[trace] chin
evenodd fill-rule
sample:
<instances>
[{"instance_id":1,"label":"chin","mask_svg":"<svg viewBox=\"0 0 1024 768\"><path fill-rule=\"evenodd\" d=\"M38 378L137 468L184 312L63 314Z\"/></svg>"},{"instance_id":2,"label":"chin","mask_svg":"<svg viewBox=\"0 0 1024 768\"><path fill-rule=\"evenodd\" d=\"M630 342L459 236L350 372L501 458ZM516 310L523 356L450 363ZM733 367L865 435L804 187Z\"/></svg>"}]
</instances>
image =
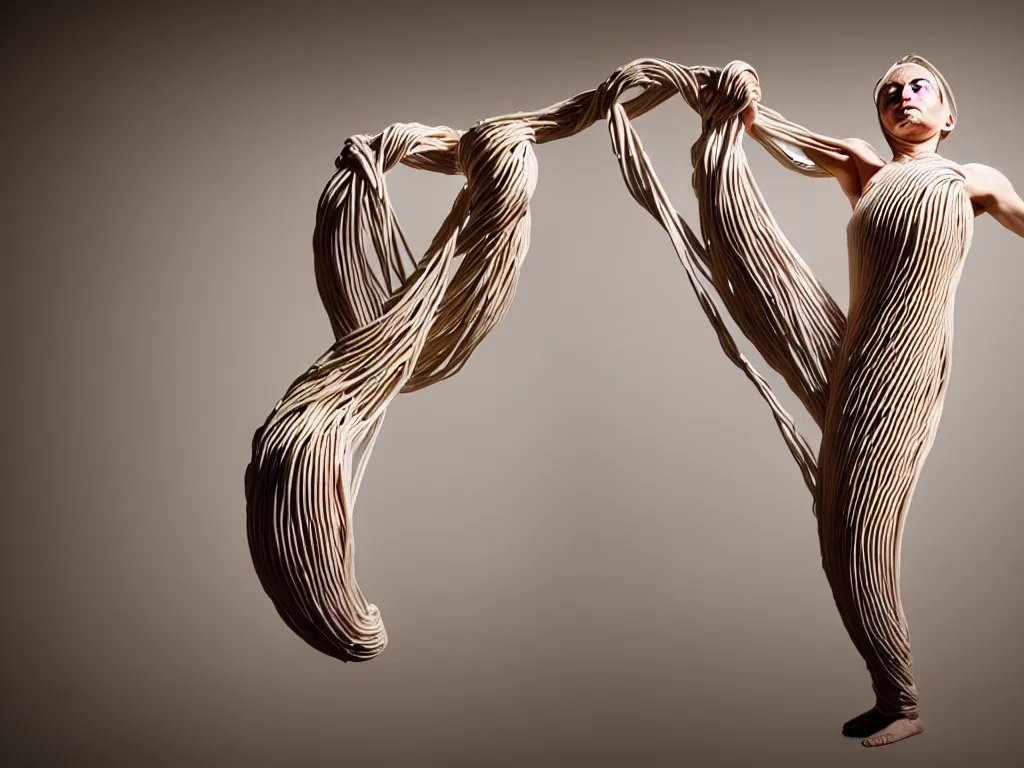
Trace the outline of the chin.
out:
<instances>
[{"instance_id":1,"label":"chin","mask_svg":"<svg viewBox=\"0 0 1024 768\"><path fill-rule=\"evenodd\" d=\"M907 142L923 141L930 137L931 133L929 126L913 121L906 121L889 131L896 138Z\"/></svg>"}]
</instances>

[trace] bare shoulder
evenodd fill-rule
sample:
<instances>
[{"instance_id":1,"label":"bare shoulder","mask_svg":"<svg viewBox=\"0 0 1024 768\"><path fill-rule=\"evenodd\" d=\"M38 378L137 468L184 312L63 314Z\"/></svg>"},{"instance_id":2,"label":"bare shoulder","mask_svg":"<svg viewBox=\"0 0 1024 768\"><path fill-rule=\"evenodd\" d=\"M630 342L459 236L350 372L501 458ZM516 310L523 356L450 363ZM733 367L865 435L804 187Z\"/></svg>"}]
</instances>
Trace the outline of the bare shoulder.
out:
<instances>
[{"instance_id":1,"label":"bare shoulder","mask_svg":"<svg viewBox=\"0 0 1024 768\"><path fill-rule=\"evenodd\" d=\"M1016 191L1006 175L997 169L977 162L959 166L965 178L965 190L969 196L976 215L983 213L989 213L1001 224L1019 236L1024 237L1024 201Z\"/></svg>"},{"instance_id":2,"label":"bare shoulder","mask_svg":"<svg viewBox=\"0 0 1024 768\"><path fill-rule=\"evenodd\" d=\"M856 197L859 198L867 184L876 173L887 165L887 161L883 159L870 143L862 139L854 138L843 139L843 144L846 148L851 158L858 177L858 193ZM855 203L855 199L850 201Z\"/></svg>"},{"instance_id":3,"label":"bare shoulder","mask_svg":"<svg viewBox=\"0 0 1024 768\"><path fill-rule=\"evenodd\" d=\"M848 148L855 159L867 165L875 166L879 167L884 166L886 162L868 141L857 138L849 138L842 141Z\"/></svg>"},{"instance_id":4,"label":"bare shoulder","mask_svg":"<svg viewBox=\"0 0 1024 768\"><path fill-rule=\"evenodd\" d=\"M989 190L994 193L1010 184L1009 179L999 170L990 166L979 163L968 163L959 165L964 173L968 187L974 186L980 190Z\"/></svg>"},{"instance_id":5,"label":"bare shoulder","mask_svg":"<svg viewBox=\"0 0 1024 768\"><path fill-rule=\"evenodd\" d=\"M1014 193L1013 187L1007 176L997 169L981 163L968 163L959 165L965 176L965 186L969 196L972 201L986 207L995 201Z\"/></svg>"}]
</instances>

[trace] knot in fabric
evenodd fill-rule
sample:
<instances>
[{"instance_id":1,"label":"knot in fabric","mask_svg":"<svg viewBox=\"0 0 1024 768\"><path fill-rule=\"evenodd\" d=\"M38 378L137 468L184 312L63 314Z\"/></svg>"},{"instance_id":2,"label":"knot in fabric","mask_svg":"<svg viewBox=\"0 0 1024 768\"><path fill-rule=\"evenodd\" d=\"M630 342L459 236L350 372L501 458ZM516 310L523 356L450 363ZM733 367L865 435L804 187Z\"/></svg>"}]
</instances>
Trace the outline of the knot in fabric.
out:
<instances>
[{"instance_id":1,"label":"knot in fabric","mask_svg":"<svg viewBox=\"0 0 1024 768\"><path fill-rule=\"evenodd\" d=\"M738 117L755 98L760 98L759 79L753 67L742 61L732 61L721 70L716 80L708 78L702 89L702 96L700 110L705 133L713 130L733 118Z\"/></svg>"}]
</instances>

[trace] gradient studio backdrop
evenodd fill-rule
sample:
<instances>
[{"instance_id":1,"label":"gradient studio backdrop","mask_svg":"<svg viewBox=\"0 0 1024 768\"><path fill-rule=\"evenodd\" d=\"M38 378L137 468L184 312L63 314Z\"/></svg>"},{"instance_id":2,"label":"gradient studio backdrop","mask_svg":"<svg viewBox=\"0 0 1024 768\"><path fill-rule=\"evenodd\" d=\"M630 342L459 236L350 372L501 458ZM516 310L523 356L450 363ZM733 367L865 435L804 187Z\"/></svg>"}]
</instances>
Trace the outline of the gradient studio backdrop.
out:
<instances>
[{"instance_id":1,"label":"gradient studio backdrop","mask_svg":"<svg viewBox=\"0 0 1024 768\"><path fill-rule=\"evenodd\" d=\"M345 138L406 120L464 128L485 117L545 106L600 84L618 65L644 55L717 66L742 58L759 71L766 105L826 135L864 137L885 151L869 97L875 80L904 52L930 57L956 89L962 121L942 152L957 161L995 164L1022 188L1020 10L986 11L977 3L919 8L717 3L702 11L622 3L576 9L520 0L502 5L332 3L319 6L7 7L2 16L6 410L2 763L13 766L436 766L829 765L1022 765L1024 527L1022 365L1024 242L983 216L958 290L954 368L941 429L917 490L906 533L902 581L927 734L870 754L837 733L841 722L873 703L867 672L844 631L821 571L809 495L763 401L723 354L662 229L626 193L602 122L573 139L540 146L532 242L512 312L455 378L393 402L355 509L358 581L381 609L391 642L380 658L347 666L310 649L282 623L258 583L246 546L243 480L253 434L290 383L333 341L313 280L311 240L316 202ZM835 182L793 175L747 140L753 171L780 225L844 309L848 305L845 230L850 207ZM699 119L677 97L636 122L647 149L676 206L697 226L688 159ZM462 182L398 167L387 180L413 247L423 251ZM774 374L769 378L814 445L819 434Z\"/></svg>"}]
</instances>

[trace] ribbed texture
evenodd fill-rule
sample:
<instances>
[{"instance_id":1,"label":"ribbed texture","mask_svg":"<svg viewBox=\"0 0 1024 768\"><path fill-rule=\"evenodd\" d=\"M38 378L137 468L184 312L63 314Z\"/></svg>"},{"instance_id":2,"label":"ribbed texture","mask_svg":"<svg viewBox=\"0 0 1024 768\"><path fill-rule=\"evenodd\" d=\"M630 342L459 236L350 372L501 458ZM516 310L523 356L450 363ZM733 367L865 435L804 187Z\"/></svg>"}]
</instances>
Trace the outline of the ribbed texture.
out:
<instances>
[{"instance_id":1,"label":"ribbed texture","mask_svg":"<svg viewBox=\"0 0 1024 768\"><path fill-rule=\"evenodd\" d=\"M916 704L906 627L899 600L899 550L904 514L937 424L948 374L953 294L971 234L972 212L958 174L943 160L891 164L874 178L849 224L852 298L850 323L779 230L753 179L742 147L742 112L759 88L755 71L742 61L717 69L643 58L618 69L600 86L541 110L483 120L466 133L412 123L349 139L319 202L313 242L317 285L337 340L291 387L254 436L252 460L246 472L247 528L253 563L262 584L284 621L313 648L345 661L363 661L381 653L388 640L377 608L366 601L354 579L352 516L359 485L388 404L397 394L422 388L456 373L509 310L530 238L529 202L538 178L532 144L567 138L604 118L628 192L663 226L723 350L762 395L814 498L825 568L843 619L872 674L880 706L887 711L912 712ZM702 132L690 151L703 238L697 236L672 206L630 121L678 93L702 118ZM397 164L467 177L450 213L422 259L411 255L387 194L384 173ZM808 131L763 105L752 137L788 168L810 177L829 176L802 151L843 152L840 142ZM713 299L713 289L748 340L791 388L824 432L819 461L765 380L740 351ZM632 87L643 92L623 105L617 100Z\"/></svg>"},{"instance_id":2,"label":"ribbed texture","mask_svg":"<svg viewBox=\"0 0 1024 768\"><path fill-rule=\"evenodd\" d=\"M253 458L245 474L249 547L258 576L285 622L312 647L345 661L367 660L382 652L388 639L377 608L365 600L354 575L353 510L363 474L390 400L404 388L417 387L451 374L508 309L529 234L528 202L537 181L531 129L519 120L482 126L461 138L451 130L415 125L393 126L378 137L352 137L338 160L339 169L321 196L314 239L318 285L338 341L291 386L253 439ZM467 181L444 224L418 265L409 253L383 184L383 171L420 153L410 164L446 172L464 168ZM361 245L367 229L380 259L375 272ZM448 273L457 253L464 258L453 280ZM436 155L448 151L448 164ZM390 288L396 275L401 289Z\"/></svg>"},{"instance_id":3,"label":"ribbed texture","mask_svg":"<svg viewBox=\"0 0 1024 768\"><path fill-rule=\"evenodd\" d=\"M900 599L900 551L906 515L920 471L934 440L948 382L952 349L954 296L973 233L973 211L959 171L948 161L937 156L914 160L900 157L873 176L848 225L852 298L848 326L837 359L819 459L820 493L816 502L823 564L843 620L871 675L879 709L890 714L915 715L918 699L913 677L908 629Z\"/></svg>"}]
</instances>

